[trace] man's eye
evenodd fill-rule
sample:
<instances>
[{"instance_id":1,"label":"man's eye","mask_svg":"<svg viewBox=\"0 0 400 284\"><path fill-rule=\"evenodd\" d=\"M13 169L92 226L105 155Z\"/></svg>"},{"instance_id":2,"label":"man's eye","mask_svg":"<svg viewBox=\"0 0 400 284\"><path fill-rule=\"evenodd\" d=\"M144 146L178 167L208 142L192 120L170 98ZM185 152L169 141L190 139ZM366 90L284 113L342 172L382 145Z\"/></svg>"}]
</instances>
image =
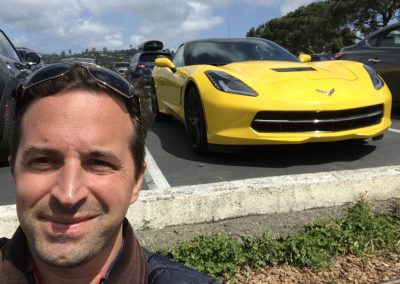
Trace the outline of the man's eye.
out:
<instances>
[{"instance_id":1,"label":"man's eye","mask_svg":"<svg viewBox=\"0 0 400 284\"><path fill-rule=\"evenodd\" d=\"M46 157L39 157L31 159L28 163L29 165L29 166L33 168L43 169L56 167L58 166L58 162L56 160Z\"/></svg>"},{"instance_id":2,"label":"man's eye","mask_svg":"<svg viewBox=\"0 0 400 284\"><path fill-rule=\"evenodd\" d=\"M109 162L99 159L95 159L88 161L87 166L88 164L88 167L93 169L96 170L112 170L115 168L114 165Z\"/></svg>"}]
</instances>

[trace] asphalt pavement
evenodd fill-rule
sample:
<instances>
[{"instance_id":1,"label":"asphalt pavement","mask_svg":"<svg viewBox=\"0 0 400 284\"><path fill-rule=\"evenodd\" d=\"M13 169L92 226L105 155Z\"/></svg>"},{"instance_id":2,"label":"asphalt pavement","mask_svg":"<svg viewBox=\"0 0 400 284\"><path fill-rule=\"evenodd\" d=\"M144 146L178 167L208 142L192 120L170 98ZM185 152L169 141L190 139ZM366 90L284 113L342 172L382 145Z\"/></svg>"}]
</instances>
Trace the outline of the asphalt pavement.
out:
<instances>
[{"instance_id":1,"label":"asphalt pavement","mask_svg":"<svg viewBox=\"0 0 400 284\"><path fill-rule=\"evenodd\" d=\"M376 200L400 198L400 158L398 144L400 137L400 116L394 110L392 126L381 141L368 140L363 143L342 142L276 146L248 147L237 153L216 152L203 156L194 155L187 142L183 126L176 120L160 123L152 122L146 145L148 169L145 178L145 183L139 202L131 207L128 217L141 229L206 222L255 215L297 212L311 208L336 206L357 200L363 196ZM0 172L0 235L9 235L17 223L11 174L9 167L1 167Z\"/></svg>"}]
</instances>

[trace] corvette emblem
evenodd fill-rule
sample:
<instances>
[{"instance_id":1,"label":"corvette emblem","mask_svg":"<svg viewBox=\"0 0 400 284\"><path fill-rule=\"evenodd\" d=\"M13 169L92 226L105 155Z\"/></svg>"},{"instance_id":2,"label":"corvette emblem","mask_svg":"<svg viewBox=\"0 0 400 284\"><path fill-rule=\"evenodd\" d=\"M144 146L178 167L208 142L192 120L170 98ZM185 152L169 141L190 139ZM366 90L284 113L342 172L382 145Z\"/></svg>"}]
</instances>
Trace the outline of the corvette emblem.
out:
<instances>
[{"instance_id":1,"label":"corvette emblem","mask_svg":"<svg viewBox=\"0 0 400 284\"><path fill-rule=\"evenodd\" d=\"M335 90L333 87L329 92L327 91L322 90L318 89L315 90L323 94L330 96L332 96L332 95L335 91Z\"/></svg>"}]
</instances>

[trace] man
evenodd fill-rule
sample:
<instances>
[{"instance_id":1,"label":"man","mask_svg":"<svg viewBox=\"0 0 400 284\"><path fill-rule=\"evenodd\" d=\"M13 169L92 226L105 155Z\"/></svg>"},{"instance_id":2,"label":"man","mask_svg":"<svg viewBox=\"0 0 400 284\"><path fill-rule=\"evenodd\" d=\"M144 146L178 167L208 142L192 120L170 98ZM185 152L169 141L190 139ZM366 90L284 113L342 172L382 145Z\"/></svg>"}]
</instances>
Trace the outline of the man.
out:
<instances>
[{"instance_id":1,"label":"man","mask_svg":"<svg viewBox=\"0 0 400 284\"><path fill-rule=\"evenodd\" d=\"M144 159L145 128L138 98L127 81L115 73L97 65L78 63L74 64L58 63L40 69L27 78L21 87L17 100L13 140L10 158L10 164L15 185L17 210L20 226L11 239L0 239L0 283L58 283L218 283L214 279L144 250L139 244L125 215L129 206L138 200L146 165Z\"/></svg>"}]
</instances>

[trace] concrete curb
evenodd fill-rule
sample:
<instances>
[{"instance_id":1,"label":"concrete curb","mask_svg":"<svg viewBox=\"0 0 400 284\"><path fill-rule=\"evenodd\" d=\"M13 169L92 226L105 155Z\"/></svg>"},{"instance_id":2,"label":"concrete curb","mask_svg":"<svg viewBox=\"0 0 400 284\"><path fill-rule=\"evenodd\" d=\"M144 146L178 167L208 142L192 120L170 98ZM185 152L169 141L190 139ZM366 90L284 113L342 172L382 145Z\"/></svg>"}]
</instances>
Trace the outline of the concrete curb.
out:
<instances>
[{"instance_id":1,"label":"concrete curb","mask_svg":"<svg viewBox=\"0 0 400 284\"><path fill-rule=\"evenodd\" d=\"M400 198L400 165L374 168L282 176L213 183L201 185L176 187L160 191L142 191L140 200L129 209L127 216L136 229L160 229L166 226L201 223L252 215L294 212L313 208L339 206L350 202L354 202L363 198L367 200L385 200L393 198ZM17 226L17 219L14 205L0 207L0 236L10 237Z\"/></svg>"}]
</instances>

